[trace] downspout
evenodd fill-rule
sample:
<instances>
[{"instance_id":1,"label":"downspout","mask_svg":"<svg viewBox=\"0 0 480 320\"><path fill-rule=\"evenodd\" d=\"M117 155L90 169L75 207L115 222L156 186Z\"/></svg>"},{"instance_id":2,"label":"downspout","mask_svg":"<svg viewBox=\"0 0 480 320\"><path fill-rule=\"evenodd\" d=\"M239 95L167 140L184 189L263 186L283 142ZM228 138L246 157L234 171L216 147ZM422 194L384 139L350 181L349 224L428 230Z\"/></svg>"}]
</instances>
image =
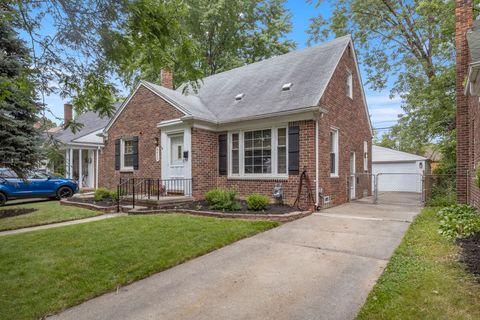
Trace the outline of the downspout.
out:
<instances>
[{"instance_id":1,"label":"downspout","mask_svg":"<svg viewBox=\"0 0 480 320\"><path fill-rule=\"evenodd\" d=\"M95 159L96 157L95 174L95 188L98 189L98 183L99 167L99 151L100 147L97 147L96 154Z\"/></svg>"},{"instance_id":2,"label":"downspout","mask_svg":"<svg viewBox=\"0 0 480 320\"><path fill-rule=\"evenodd\" d=\"M319 198L319 140L319 122L317 117L315 124L315 206L316 210L320 205Z\"/></svg>"}]
</instances>

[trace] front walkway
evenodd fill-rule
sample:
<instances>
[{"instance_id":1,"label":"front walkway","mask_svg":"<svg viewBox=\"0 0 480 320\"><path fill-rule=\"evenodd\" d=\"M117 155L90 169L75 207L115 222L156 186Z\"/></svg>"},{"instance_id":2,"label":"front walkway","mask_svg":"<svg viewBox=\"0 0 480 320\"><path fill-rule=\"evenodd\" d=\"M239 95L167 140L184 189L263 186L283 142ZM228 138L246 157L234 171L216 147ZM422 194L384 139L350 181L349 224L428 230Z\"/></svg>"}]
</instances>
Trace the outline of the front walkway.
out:
<instances>
[{"instance_id":1,"label":"front walkway","mask_svg":"<svg viewBox=\"0 0 480 320\"><path fill-rule=\"evenodd\" d=\"M408 227L410 219L420 211L420 206L407 206L360 204L353 203L323 211L233 244L112 292L86 302L61 313L55 319L351 319L355 317Z\"/></svg>"},{"instance_id":2,"label":"front walkway","mask_svg":"<svg viewBox=\"0 0 480 320\"><path fill-rule=\"evenodd\" d=\"M37 226L21 228L19 229L3 231L0 231L0 236L16 234L24 233L34 231L54 228L72 225L86 223L101 220L107 219L124 215L127 215L123 213L113 213L111 214L105 214L87 218L67 221Z\"/></svg>"}]
</instances>

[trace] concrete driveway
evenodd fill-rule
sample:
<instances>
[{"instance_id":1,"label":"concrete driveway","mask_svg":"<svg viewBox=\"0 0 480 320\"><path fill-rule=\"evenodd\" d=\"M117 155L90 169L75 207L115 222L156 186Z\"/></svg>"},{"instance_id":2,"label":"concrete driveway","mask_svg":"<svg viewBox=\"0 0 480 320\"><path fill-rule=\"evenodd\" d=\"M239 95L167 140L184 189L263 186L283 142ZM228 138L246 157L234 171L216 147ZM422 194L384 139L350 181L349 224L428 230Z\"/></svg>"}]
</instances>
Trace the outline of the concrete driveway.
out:
<instances>
[{"instance_id":1,"label":"concrete driveway","mask_svg":"<svg viewBox=\"0 0 480 320\"><path fill-rule=\"evenodd\" d=\"M120 289L116 292L106 294L65 311L54 318L59 319L248 319L351 319L355 317L408 227L410 222L420 209L419 204L408 206L382 204L374 205L367 202L356 202L329 209L233 244Z\"/></svg>"}]
</instances>

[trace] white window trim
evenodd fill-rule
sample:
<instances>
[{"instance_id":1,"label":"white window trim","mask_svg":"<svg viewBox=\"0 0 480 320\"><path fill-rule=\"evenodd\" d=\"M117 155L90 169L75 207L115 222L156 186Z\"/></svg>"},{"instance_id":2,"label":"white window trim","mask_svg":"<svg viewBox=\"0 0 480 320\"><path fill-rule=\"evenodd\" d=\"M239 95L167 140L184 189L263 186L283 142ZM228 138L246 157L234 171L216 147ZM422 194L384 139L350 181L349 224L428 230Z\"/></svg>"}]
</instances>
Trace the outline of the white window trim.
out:
<instances>
[{"instance_id":1,"label":"white window trim","mask_svg":"<svg viewBox=\"0 0 480 320\"><path fill-rule=\"evenodd\" d=\"M368 173L368 141L365 140L364 143L364 151L363 156L364 162L363 160L364 168L364 172L367 173Z\"/></svg>"},{"instance_id":2,"label":"white window trim","mask_svg":"<svg viewBox=\"0 0 480 320\"><path fill-rule=\"evenodd\" d=\"M227 155L228 171L228 178L235 179L288 179L288 124L275 126L252 128L228 132L228 151ZM271 129L271 140L272 138L271 146L272 168L272 173L268 174L246 174L244 171L244 133L247 132L261 130L267 130ZM283 128L286 128L286 173L278 173L278 130ZM237 134L239 134L239 174L232 174L232 134Z\"/></svg>"},{"instance_id":3,"label":"white window trim","mask_svg":"<svg viewBox=\"0 0 480 320\"><path fill-rule=\"evenodd\" d=\"M170 168L180 168L184 167L183 154L185 150L185 139L184 134L183 132L180 132L176 133L168 134L168 145L167 149L168 159L168 164ZM173 156L172 151L172 138L176 137L180 137L178 136L182 136L183 141L182 154L182 163L173 164L172 157Z\"/></svg>"},{"instance_id":4,"label":"white window trim","mask_svg":"<svg viewBox=\"0 0 480 320\"><path fill-rule=\"evenodd\" d=\"M134 169L133 165L131 166L125 166L124 164L125 160L124 159L125 151L125 147L124 142L127 141L133 141L133 137L128 137L130 138L122 138L120 141L120 161L121 165L120 167L121 171L134 171Z\"/></svg>"},{"instance_id":5,"label":"white window trim","mask_svg":"<svg viewBox=\"0 0 480 320\"><path fill-rule=\"evenodd\" d=\"M345 94L351 99L353 99L353 75L351 71L352 70L347 69L347 80L346 80L349 86L349 91Z\"/></svg>"},{"instance_id":6,"label":"white window trim","mask_svg":"<svg viewBox=\"0 0 480 320\"><path fill-rule=\"evenodd\" d=\"M335 157L335 171L334 173L330 173L330 177L334 178L338 178L339 176L339 130L338 128L334 128L332 127L329 132L329 135L331 132L335 132L336 133L335 138L334 152L336 156ZM329 157L331 152L329 149ZM331 169L329 165L329 167L329 172ZM331 148L330 144L329 147Z\"/></svg>"}]
</instances>

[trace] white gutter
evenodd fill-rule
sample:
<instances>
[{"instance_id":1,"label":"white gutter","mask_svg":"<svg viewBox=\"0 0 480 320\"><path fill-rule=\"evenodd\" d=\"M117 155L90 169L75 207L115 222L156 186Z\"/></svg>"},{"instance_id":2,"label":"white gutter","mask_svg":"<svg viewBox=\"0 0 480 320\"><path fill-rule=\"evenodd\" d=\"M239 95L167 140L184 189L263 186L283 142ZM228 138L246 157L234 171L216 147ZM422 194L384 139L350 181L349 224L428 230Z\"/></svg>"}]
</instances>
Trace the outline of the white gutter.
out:
<instances>
[{"instance_id":1,"label":"white gutter","mask_svg":"<svg viewBox=\"0 0 480 320\"><path fill-rule=\"evenodd\" d=\"M99 152L100 148L99 146L96 150L96 165L95 170L96 168L95 177L95 189L98 189L98 183L99 167Z\"/></svg>"},{"instance_id":2,"label":"white gutter","mask_svg":"<svg viewBox=\"0 0 480 320\"><path fill-rule=\"evenodd\" d=\"M320 204L319 199L319 143L318 139L319 135L319 124L318 117L315 122L315 207L318 208Z\"/></svg>"},{"instance_id":3,"label":"white gutter","mask_svg":"<svg viewBox=\"0 0 480 320\"><path fill-rule=\"evenodd\" d=\"M228 121L214 121L203 119L199 117L191 115L187 115L180 118L169 120L165 120L157 124L159 128L178 124L182 122L197 120L203 121L211 124L216 127L216 130L222 130L222 126L228 124L246 121L265 119L270 119L268 118L300 114L304 113L313 112L318 112L326 114L328 113L328 111L318 106L313 106L311 107L291 110L265 114L233 119Z\"/></svg>"},{"instance_id":4,"label":"white gutter","mask_svg":"<svg viewBox=\"0 0 480 320\"><path fill-rule=\"evenodd\" d=\"M468 96L470 92L471 95L472 94L471 90L473 82L476 80L477 76L480 71L480 62L475 62L469 64L468 76L467 77L465 86L464 91L464 95Z\"/></svg>"},{"instance_id":5,"label":"white gutter","mask_svg":"<svg viewBox=\"0 0 480 320\"><path fill-rule=\"evenodd\" d=\"M287 111L283 111L266 114L250 116L250 117L237 118L230 121L224 121L217 124L225 124L243 121L259 119L267 118L286 115L291 115L312 111L318 111L324 113L328 113L328 111L318 106L312 106L310 107L304 108L291 110Z\"/></svg>"},{"instance_id":6,"label":"white gutter","mask_svg":"<svg viewBox=\"0 0 480 320\"><path fill-rule=\"evenodd\" d=\"M65 147L66 148L70 147L75 148L81 147L92 148L102 147L105 146L101 143L85 143L77 142L79 143L71 142L67 142L69 143L64 143ZM59 149L63 149L63 146L62 148Z\"/></svg>"}]
</instances>

